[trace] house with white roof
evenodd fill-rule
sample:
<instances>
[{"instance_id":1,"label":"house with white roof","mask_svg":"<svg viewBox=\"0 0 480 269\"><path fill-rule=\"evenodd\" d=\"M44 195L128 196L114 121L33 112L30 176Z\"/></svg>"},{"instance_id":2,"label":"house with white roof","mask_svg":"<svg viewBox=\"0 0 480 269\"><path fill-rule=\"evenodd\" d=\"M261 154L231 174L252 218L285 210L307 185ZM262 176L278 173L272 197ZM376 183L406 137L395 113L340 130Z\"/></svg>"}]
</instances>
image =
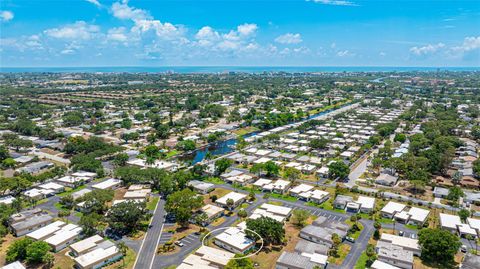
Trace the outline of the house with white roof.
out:
<instances>
[{"instance_id":1,"label":"house with white roof","mask_svg":"<svg viewBox=\"0 0 480 269\"><path fill-rule=\"evenodd\" d=\"M404 210L406 206L406 205L390 201L381 209L381 213L382 217L392 219L395 215L396 214Z\"/></svg>"},{"instance_id":2,"label":"house with white roof","mask_svg":"<svg viewBox=\"0 0 480 269\"><path fill-rule=\"evenodd\" d=\"M105 265L118 260L123 256L117 247L113 242L107 240L102 242L101 242L94 247L89 251L73 259L75 263L75 268L84 269L96 269L100 268Z\"/></svg>"},{"instance_id":3,"label":"house with white roof","mask_svg":"<svg viewBox=\"0 0 480 269\"><path fill-rule=\"evenodd\" d=\"M273 192L281 194L284 194L288 189L292 182L281 179L276 180L276 181L269 184L263 186L262 190L265 191Z\"/></svg>"},{"instance_id":4,"label":"house with white roof","mask_svg":"<svg viewBox=\"0 0 480 269\"><path fill-rule=\"evenodd\" d=\"M225 210L224 208L210 204L206 204L206 205L202 207L200 211L203 213L205 213L207 215L207 219L204 223L200 223L205 226L223 215Z\"/></svg>"},{"instance_id":5,"label":"house with white roof","mask_svg":"<svg viewBox=\"0 0 480 269\"><path fill-rule=\"evenodd\" d=\"M440 220L440 225L442 229L445 229L451 232L456 233L458 232L458 226L462 225L462 223L460 217L456 215L453 215L441 213L439 214Z\"/></svg>"},{"instance_id":6,"label":"house with white roof","mask_svg":"<svg viewBox=\"0 0 480 269\"><path fill-rule=\"evenodd\" d=\"M68 224L64 226L59 230L55 232L49 237L43 240L47 243L52 247L52 250L56 252L61 250L65 248L69 245L77 240L80 235L81 231L82 233L82 228L77 225L73 224Z\"/></svg>"},{"instance_id":7,"label":"house with white roof","mask_svg":"<svg viewBox=\"0 0 480 269\"><path fill-rule=\"evenodd\" d=\"M112 178L110 178L106 180L96 184L92 186L93 189L108 190L112 190L117 188L121 185L122 181L123 180Z\"/></svg>"},{"instance_id":8,"label":"house with white roof","mask_svg":"<svg viewBox=\"0 0 480 269\"><path fill-rule=\"evenodd\" d=\"M292 212L292 208L281 206L265 203L258 208L254 210L249 218L252 219L256 219L262 217L268 217L280 222L285 222L290 216Z\"/></svg>"},{"instance_id":9,"label":"house with white roof","mask_svg":"<svg viewBox=\"0 0 480 269\"><path fill-rule=\"evenodd\" d=\"M316 189L313 190L299 194L300 199L304 200L308 202L309 201L316 202L314 203L320 204L324 202L329 199L330 195L328 192Z\"/></svg>"},{"instance_id":10,"label":"house with white roof","mask_svg":"<svg viewBox=\"0 0 480 269\"><path fill-rule=\"evenodd\" d=\"M26 269L25 265L24 267L23 265L20 261L16 261L11 263L10 263L0 268L1 269Z\"/></svg>"},{"instance_id":11,"label":"house with white roof","mask_svg":"<svg viewBox=\"0 0 480 269\"><path fill-rule=\"evenodd\" d=\"M240 253L244 253L251 249L255 246L255 242L247 237L246 233L242 228L236 227L229 227L222 233L216 236L214 242L217 246L221 247L231 252L239 254Z\"/></svg>"},{"instance_id":12,"label":"house with white roof","mask_svg":"<svg viewBox=\"0 0 480 269\"><path fill-rule=\"evenodd\" d=\"M302 184L299 185L294 187L289 190L290 195L298 198L301 193L310 191L315 188L314 187L314 186L302 183Z\"/></svg>"},{"instance_id":13,"label":"house with white roof","mask_svg":"<svg viewBox=\"0 0 480 269\"><path fill-rule=\"evenodd\" d=\"M264 188L262 187L268 184L272 183L272 180L263 178L261 178L259 179L253 183L253 187L254 186L258 188Z\"/></svg>"},{"instance_id":14,"label":"house with white roof","mask_svg":"<svg viewBox=\"0 0 480 269\"><path fill-rule=\"evenodd\" d=\"M371 197L361 196L359 196L356 202L360 204L360 212L365 213L369 213L373 211L375 206L375 198ZM348 205L347 206L348 208Z\"/></svg>"},{"instance_id":15,"label":"house with white roof","mask_svg":"<svg viewBox=\"0 0 480 269\"><path fill-rule=\"evenodd\" d=\"M50 183L45 183L38 186L38 187L42 189L51 190L55 193L60 193L64 191L65 189L65 187L64 186L53 182L48 182Z\"/></svg>"},{"instance_id":16,"label":"house with white roof","mask_svg":"<svg viewBox=\"0 0 480 269\"><path fill-rule=\"evenodd\" d=\"M467 223L469 224L471 228L476 230L478 236L479 234L480 236L480 219L467 218Z\"/></svg>"},{"instance_id":17,"label":"house with white roof","mask_svg":"<svg viewBox=\"0 0 480 269\"><path fill-rule=\"evenodd\" d=\"M224 207L224 208L228 208L229 207L227 203L228 200L232 200L233 202L231 209L236 207L240 205L240 204L244 202L247 196L246 194L235 192L231 192L227 194L220 198L215 201L218 205Z\"/></svg>"},{"instance_id":18,"label":"house with white roof","mask_svg":"<svg viewBox=\"0 0 480 269\"><path fill-rule=\"evenodd\" d=\"M219 249L206 246L203 245L193 253L186 257L180 265L175 268L180 269L216 269L225 267L230 260L236 255L233 253Z\"/></svg>"}]
</instances>

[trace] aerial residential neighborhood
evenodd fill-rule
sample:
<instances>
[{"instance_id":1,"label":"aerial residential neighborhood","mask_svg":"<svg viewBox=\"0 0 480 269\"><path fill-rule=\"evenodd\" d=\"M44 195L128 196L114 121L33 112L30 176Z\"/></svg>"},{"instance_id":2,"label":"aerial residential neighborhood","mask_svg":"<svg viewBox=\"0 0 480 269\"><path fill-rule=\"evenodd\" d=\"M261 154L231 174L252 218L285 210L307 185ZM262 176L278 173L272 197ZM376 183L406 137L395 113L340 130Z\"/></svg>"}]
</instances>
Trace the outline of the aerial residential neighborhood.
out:
<instances>
[{"instance_id":1,"label":"aerial residential neighborhood","mask_svg":"<svg viewBox=\"0 0 480 269\"><path fill-rule=\"evenodd\" d=\"M200 264L205 268L465 268L463 264L476 264L480 223L479 160L479 105L474 94L480 78L476 72L453 73L448 71L431 74L420 72L382 73L379 81L376 73L267 74L234 73L211 75L195 74L139 74L133 77L142 84L110 81L113 75L82 73L41 75L30 73L2 73L2 86L7 90L1 102L1 181L2 242L0 261L5 268L29 268L34 265L65 268L191 268ZM233 90L227 85L248 85L254 82L269 84L287 80L273 97L262 91ZM62 90L48 82L68 79L69 83ZM22 93L15 89L27 81L36 86ZM62 92L62 99L52 99L52 92ZM114 83L111 87L97 88L98 83ZM76 85L77 81L87 81L80 90Z\"/></svg>"},{"instance_id":2,"label":"aerial residential neighborhood","mask_svg":"<svg viewBox=\"0 0 480 269\"><path fill-rule=\"evenodd\" d=\"M389 1L355 0L50 0L32 1L0 0L0 269L480 269L480 0L435 1L429 0Z\"/></svg>"}]
</instances>

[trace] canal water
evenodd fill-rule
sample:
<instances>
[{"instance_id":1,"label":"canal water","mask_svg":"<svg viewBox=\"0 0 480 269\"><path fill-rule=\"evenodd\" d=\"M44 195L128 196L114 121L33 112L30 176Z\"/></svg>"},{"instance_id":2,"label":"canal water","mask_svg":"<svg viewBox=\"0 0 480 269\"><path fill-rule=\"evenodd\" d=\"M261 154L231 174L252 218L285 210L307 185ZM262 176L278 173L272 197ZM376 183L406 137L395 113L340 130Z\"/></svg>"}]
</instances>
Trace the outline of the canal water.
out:
<instances>
[{"instance_id":1,"label":"canal water","mask_svg":"<svg viewBox=\"0 0 480 269\"><path fill-rule=\"evenodd\" d=\"M184 155L179 158L180 160L194 165L204 160L208 152L210 152L212 156L224 155L232 152L235 150L235 146L237 142L237 138L232 138L226 140L220 141L203 148L198 149L189 154ZM309 116L306 120L310 120L326 114L337 109L329 109ZM258 131L256 132L248 133L242 137L246 138L253 136L259 133Z\"/></svg>"}]
</instances>

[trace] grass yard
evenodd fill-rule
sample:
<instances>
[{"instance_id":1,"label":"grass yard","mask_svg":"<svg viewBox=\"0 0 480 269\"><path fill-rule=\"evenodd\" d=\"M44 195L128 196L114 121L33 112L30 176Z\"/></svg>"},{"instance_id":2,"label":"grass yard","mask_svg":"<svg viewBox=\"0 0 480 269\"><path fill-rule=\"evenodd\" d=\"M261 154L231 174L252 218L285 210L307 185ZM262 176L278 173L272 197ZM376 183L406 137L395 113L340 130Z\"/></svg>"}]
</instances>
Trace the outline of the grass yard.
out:
<instances>
[{"instance_id":1,"label":"grass yard","mask_svg":"<svg viewBox=\"0 0 480 269\"><path fill-rule=\"evenodd\" d=\"M266 203L274 205L281 206L283 205L283 203L279 201L269 201Z\"/></svg>"},{"instance_id":2,"label":"grass yard","mask_svg":"<svg viewBox=\"0 0 480 269\"><path fill-rule=\"evenodd\" d=\"M63 197L65 196L73 193L86 188L86 185L83 185L73 189L68 187L65 188L65 191L59 194L56 194L58 195L56 196Z\"/></svg>"},{"instance_id":3,"label":"grass yard","mask_svg":"<svg viewBox=\"0 0 480 269\"><path fill-rule=\"evenodd\" d=\"M68 248L54 254L55 261L54 264L55 268L73 268L74 264L74 263L73 259L69 256L68 255L69 248Z\"/></svg>"},{"instance_id":4,"label":"grass yard","mask_svg":"<svg viewBox=\"0 0 480 269\"><path fill-rule=\"evenodd\" d=\"M339 248L338 249L338 257L329 256L328 260L329 262L337 265L341 265L348 254L351 248L351 246L347 244L340 244Z\"/></svg>"},{"instance_id":5,"label":"grass yard","mask_svg":"<svg viewBox=\"0 0 480 269\"><path fill-rule=\"evenodd\" d=\"M204 200L205 204L206 204L211 202L210 197L211 197L215 195L218 197L216 198L220 198L231 192L232 191L225 189L221 188L217 188L208 194L204 195Z\"/></svg>"},{"instance_id":6,"label":"grass yard","mask_svg":"<svg viewBox=\"0 0 480 269\"><path fill-rule=\"evenodd\" d=\"M360 222L357 222L357 225L359 229L360 230L355 232L355 233L349 235L353 238L357 240L360 235L364 227L363 226ZM351 219L347 219L345 223L351 226L355 223L349 220Z\"/></svg>"},{"instance_id":7,"label":"grass yard","mask_svg":"<svg viewBox=\"0 0 480 269\"><path fill-rule=\"evenodd\" d=\"M122 259L116 262L105 267L103 268L108 269L116 269L120 268L125 269L132 269L134 265L136 257L136 254L132 249L128 248L127 251L126 256ZM60 267L63 268L65 267Z\"/></svg>"},{"instance_id":8,"label":"grass yard","mask_svg":"<svg viewBox=\"0 0 480 269\"><path fill-rule=\"evenodd\" d=\"M206 179L203 181L215 184L224 184L225 182L219 178L217 177L210 177Z\"/></svg>"},{"instance_id":9,"label":"grass yard","mask_svg":"<svg viewBox=\"0 0 480 269\"><path fill-rule=\"evenodd\" d=\"M252 126L247 126L249 127L240 128L233 131L237 136L241 136L260 130L256 127Z\"/></svg>"},{"instance_id":10,"label":"grass yard","mask_svg":"<svg viewBox=\"0 0 480 269\"><path fill-rule=\"evenodd\" d=\"M224 222L225 222L226 219L223 217L219 218L218 218L214 220L211 224L211 225L215 227L220 225Z\"/></svg>"},{"instance_id":11,"label":"grass yard","mask_svg":"<svg viewBox=\"0 0 480 269\"><path fill-rule=\"evenodd\" d=\"M157 203L158 203L159 199L159 197L151 197L148 203L147 204L147 210L154 211Z\"/></svg>"},{"instance_id":12,"label":"grass yard","mask_svg":"<svg viewBox=\"0 0 480 269\"><path fill-rule=\"evenodd\" d=\"M169 151L166 155L166 157L167 159L172 157L178 154L179 152L179 151L174 149L174 150Z\"/></svg>"},{"instance_id":13,"label":"grass yard","mask_svg":"<svg viewBox=\"0 0 480 269\"><path fill-rule=\"evenodd\" d=\"M365 269L366 267L366 263L368 260L368 256L367 256L365 251L364 251L359 258L356 263L355 268L356 269Z\"/></svg>"},{"instance_id":14,"label":"grass yard","mask_svg":"<svg viewBox=\"0 0 480 269\"><path fill-rule=\"evenodd\" d=\"M175 241L180 240L189 235L195 232L197 232L201 230L201 228L199 226L191 224L189 224L189 226L185 228L178 226L178 224L174 224L176 225L169 227L165 229L165 232L169 232L173 233L172 239L170 241L174 242Z\"/></svg>"},{"instance_id":15,"label":"grass yard","mask_svg":"<svg viewBox=\"0 0 480 269\"><path fill-rule=\"evenodd\" d=\"M16 240L14 236L11 234L7 234L6 236L0 239L1 240L0 247L0 266L6 265L5 264L6 252L9 246Z\"/></svg>"},{"instance_id":16,"label":"grass yard","mask_svg":"<svg viewBox=\"0 0 480 269\"><path fill-rule=\"evenodd\" d=\"M297 201L297 198L287 195L283 195L275 193L269 193L270 197L273 198L279 199L287 201L293 202Z\"/></svg>"}]
</instances>

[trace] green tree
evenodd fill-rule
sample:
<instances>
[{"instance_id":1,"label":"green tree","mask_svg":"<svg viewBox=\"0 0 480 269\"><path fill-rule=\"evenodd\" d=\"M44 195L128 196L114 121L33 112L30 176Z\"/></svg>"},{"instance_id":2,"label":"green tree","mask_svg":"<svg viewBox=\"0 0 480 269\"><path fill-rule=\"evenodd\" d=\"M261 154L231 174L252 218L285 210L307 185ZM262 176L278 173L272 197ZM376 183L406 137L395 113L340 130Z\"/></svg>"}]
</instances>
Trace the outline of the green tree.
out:
<instances>
[{"instance_id":1,"label":"green tree","mask_svg":"<svg viewBox=\"0 0 480 269\"><path fill-rule=\"evenodd\" d=\"M337 161L332 163L329 165L329 177L333 179L337 178L341 179L341 180L346 178L349 174L350 173L350 169L348 165L341 161Z\"/></svg>"},{"instance_id":2,"label":"green tree","mask_svg":"<svg viewBox=\"0 0 480 269\"><path fill-rule=\"evenodd\" d=\"M272 161L268 161L264 164L265 170L267 173L267 175L265 176L270 177L277 176L279 173L279 166Z\"/></svg>"},{"instance_id":3,"label":"green tree","mask_svg":"<svg viewBox=\"0 0 480 269\"><path fill-rule=\"evenodd\" d=\"M249 215L248 214L245 209L240 209L237 214L240 218L245 218Z\"/></svg>"},{"instance_id":4,"label":"green tree","mask_svg":"<svg viewBox=\"0 0 480 269\"><path fill-rule=\"evenodd\" d=\"M112 162L113 162L114 165L119 166L125 166L129 158L128 154L124 153L120 153L116 155L115 156Z\"/></svg>"},{"instance_id":5,"label":"green tree","mask_svg":"<svg viewBox=\"0 0 480 269\"><path fill-rule=\"evenodd\" d=\"M125 202L119 203L111 207L106 217L106 221L109 225L110 228L123 234L129 234L133 232L138 231L140 226L141 222L148 219L149 217L148 211L145 203L140 203L132 201L127 201Z\"/></svg>"},{"instance_id":6,"label":"green tree","mask_svg":"<svg viewBox=\"0 0 480 269\"><path fill-rule=\"evenodd\" d=\"M466 222L467 218L470 217L470 211L466 209L463 208L457 213L460 218L463 222Z\"/></svg>"},{"instance_id":7,"label":"green tree","mask_svg":"<svg viewBox=\"0 0 480 269\"><path fill-rule=\"evenodd\" d=\"M26 257L27 247L34 242L33 241L33 240L29 238L25 237L15 241L8 247L6 255L6 261L9 263L19 260L24 260Z\"/></svg>"},{"instance_id":8,"label":"green tree","mask_svg":"<svg viewBox=\"0 0 480 269\"><path fill-rule=\"evenodd\" d=\"M399 133L395 135L394 140L396 142L404 143L406 140L406 135L401 133Z\"/></svg>"},{"instance_id":9,"label":"green tree","mask_svg":"<svg viewBox=\"0 0 480 269\"><path fill-rule=\"evenodd\" d=\"M225 172L233 163L233 161L229 159L223 158L218 160L215 163L215 167L216 175L219 175Z\"/></svg>"},{"instance_id":10,"label":"green tree","mask_svg":"<svg viewBox=\"0 0 480 269\"><path fill-rule=\"evenodd\" d=\"M419 233L419 244L421 248L421 256L422 260L429 262L437 263L445 266L450 265L454 263L454 256L458 251L461 245L460 239L455 235L448 231L440 229L435 229L428 228L422 229Z\"/></svg>"},{"instance_id":11,"label":"green tree","mask_svg":"<svg viewBox=\"0 0 480 269\"><path fill-rule=\"evenodd\" d=\"M87 214L83 214L80 219L79 224L82 228L83 232L86 236L90 236L95 234L100 231L99 230L100 223L102 220L102 216L94 212L94 213Z\"/></svg>"},{"instance_id":12,"label":"green tree","mask_svg":"<svg viewBox=\"0 0 480 269\"><path fill-rule=\"evenodd\" d=\"M330 142L326 139L322 137L317 139L312 139L310 142L309 146L314 149L325 149L329 143Z\"/></svg>"},{"instance_id":13,"label":"green tree","mask_svg":"<svg viewBox=\"0 0 480 269\"><path fill-rule=\"evenodd\" d=\"M306 225L306 221L310 216L309 210L308 212L307 210L295 209L292 214L295 225L299 227L303 227Z\"/></svg>"},{"instance_id":14,"label":"green tree","mask_svg":"<svg viewBox=\"0 0 480 269\"><path fill-rule=\"evenodd\" d=\"M446 198L449 200L455 202L453 203L457 203L459 199L459 198L464 196L464 192L463 191L460 187L454 186L449 189L449 192Z\"/></svg>"},{"instance_id":15,"label":"green tree","mask_svg":"<svg viewBox=\"0 0 480 269\"><path fill-rule=\"evenodd\" d=\"M224 268L225 269L255 269L253 261L249 258L245 257L247 258L239 259L239 258L245 256L241 254L238 254L234 257L238 259L231 259Z\"/></svg>"},{"instance_id":16,"label":"green tree","mask_svg":"<svg viewBox=\"0 0 480 269\"><path fill-rule=\"evenodd\" d=\"M175 192L169 195L165 206L165 210L169 213L175 216L175 218L178 224L184 227L188 225L189 221L193 215L193 211L199 209L204 205L203 200L201 196L197 196L195 192L187 188L182 190Z\"/></svg>"},{"instance_id":17,"label":"green tree","mask_svg":"<svg viewBox=\"0 0 480 269\"><path fill-rule=\"evenodd\" d=\"M301 177L301 172L297 169L293 167L285 167L284 172L284 177L293 183Z\"/></svg>"},{"instance_id":18,"label":"green tree","mask_svg":"<svg viewBox=\"0 0 480 269\"><path fill-rule=\"evenodd\" d=\"M248 237L254 240L259 240L258 235L264 240L264 244L268 245L272 244L277 245L281 244L284 240L285 236L285 231L282 223L275 220L271 218L262 216L262 217L255 219L247 219L246 225L249 230L245 230ZM256 232L257 234L253 233L252 231Z\"/></svg>"},{"instance_id":19,"label":"green tree","mask_svg":"<svg viewBox=\"0 0 480 269\"><path fill-rule=\"evenodd\" d=\"M26 260L28 263L35 264L40 263L44 261L45 257L49 252L51 248L48 243L47 243L43 241L37 241L30 244L26 247Z\"/></svg>"}]
</instances>

